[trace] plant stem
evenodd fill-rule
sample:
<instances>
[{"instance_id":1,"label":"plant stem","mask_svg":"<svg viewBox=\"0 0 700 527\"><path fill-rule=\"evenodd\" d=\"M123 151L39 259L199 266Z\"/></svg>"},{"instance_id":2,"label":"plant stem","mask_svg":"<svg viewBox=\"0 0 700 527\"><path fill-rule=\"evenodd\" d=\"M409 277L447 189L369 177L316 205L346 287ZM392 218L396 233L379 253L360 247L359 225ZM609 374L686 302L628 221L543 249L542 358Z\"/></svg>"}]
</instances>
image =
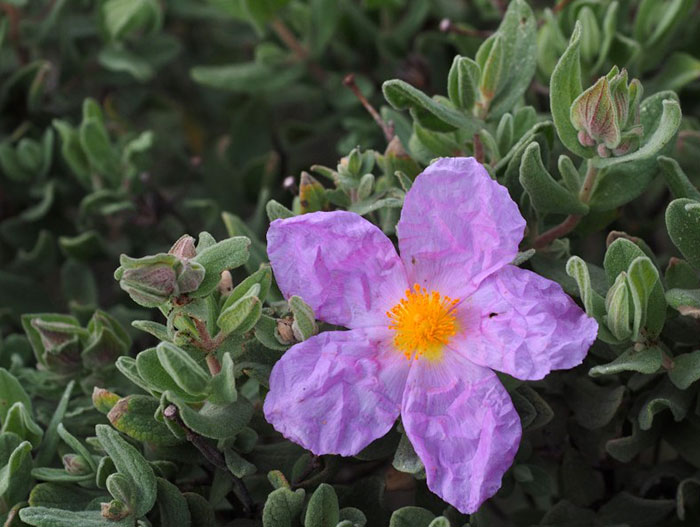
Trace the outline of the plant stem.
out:
<instances>
[{"instance_id":1,"label":"plant stem","mask_svg":"<svg viewBox=\"0 0 700 527\"><path fill-rule=\"evenodd\" d=\"M343 80L343 84L351 90L374 120L382 130L387 141L390 142L393 138L395 134L394 129L391 123L386 123L382 118L379 113L367 99L356 84L354 74L350 72Z\"/></svg>"},{"instance_id":2,"label":"plant stem","mask_svg":"<svg viewBox=\"0 0 700 527\"><path fill-rule=\"evenodd\" d=\"M593 166L593 165L590 159L588 162L587 170L584 181L579 194L579 197L582 202L586 204L590 201L591 193L595 184L596 178L598 174L598 169Z\"/></svg>"},{"instance_id":3,"label":"plant stem","mask_svg":"<svg viewBox=\"0 0 700 527\"><path fill-rule=\"evenodd\" d=\"M474 158L480 163L484 163L484 151L483 144L481 140L478 132L473 135L474 154Z\"/></svg>"},{"instance_id":4,"label":"plant stem","mask_svg":"<svg viewBox=\"0 0 700 527\"><path fill-rule=\"evenodd\" d=\"M281 19L277 18L270 23L272 28L277 35L284 43L296 56L301 61L307 63L310 72L319 83L324 83L326 79L326 73L318 64L311 59L308 50L301 44L293 33L284 23Z\"/></svg>"},{"instance_id":5,"label":"plant stem","mask_svg":"<svg viewBox=\"0 0 700 527\"><path fill-rule=\"evenodd\" d=\"M560 238L571 232L579 223L583 216L571 214L562 223L537 236L533 244L533 248L540 249L546 247L555 240ZM588 163L586 175L579 194L579 198L581 202L587 204L590 199L598 173L598 169L593 165L590 159Z\"/></svg>"},{"instance_id":6,"label":"plant stem","mask_svg":"<svg viewBox=\"0 0 700 527\"><path fill-rule=\"evenodd\" d=\"M211 337L203 321L195 318L192 318L198 333L201 340L193 342L196 345L206 353L206 362L211 375L213 376L217 374L221 371L221 366L219 361L215 354L215 350L221 345L224 336L221 331L215 338Z\"/></svg>"},{"instance_id":7,"label":"plant stem","mask_svg":"<svg viewBox=\"0 0 700 527\"><path fill-rule=\"evenodd\" d=\"M230 473L226 464L224 455L205 438L192 430L186 425L180 416L178 408L173 404L169 404L163 411L163 417L175 423L184 430L187 440L194 446L195 446L207 461L216 467L225 470L232 477L234 485L234 492L241 503L246 513L251 514L254 505L253 501L245 485L241 479Z\"/></svg>"},{"instance_id":8,"label":"plant stem","mask_svg":"<svg viewBox=\"0 0 700 527\"><path fill-rule=\"evenodd\" d=\"M564 236L573 230L578 224L581 218L581 215L569 215L562 223L537 236L533 244L533 248L538 249L544 248L557 239Z\"/></svg>"}]
</instances>

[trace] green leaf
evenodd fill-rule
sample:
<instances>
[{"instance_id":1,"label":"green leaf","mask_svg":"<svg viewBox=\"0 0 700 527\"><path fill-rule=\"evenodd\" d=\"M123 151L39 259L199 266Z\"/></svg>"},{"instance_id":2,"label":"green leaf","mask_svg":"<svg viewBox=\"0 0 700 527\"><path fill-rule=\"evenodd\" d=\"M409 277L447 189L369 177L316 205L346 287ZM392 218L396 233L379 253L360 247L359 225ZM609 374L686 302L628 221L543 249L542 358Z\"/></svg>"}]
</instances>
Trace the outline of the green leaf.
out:
<instances>
[{"instance_id":1,"label":"green leaf","mask_svg":"<svg viewBox=\"0 0 700 527\"><path fill-rule=\"evenodd\" d=\"M305 495L305 491L301 489L294 491L287 488L278 488L269 494L265 503L262 516L263 527L293 527L295 520L302 510Z\"/></svg>"},{"instance_id":2,"label":"green leaf","mask_svg":"<svg viewBox=\"0 0 700 527\"><path fill-rule=\"evenodd\" d=\"M286 207L280 203L273 199L267 202L266 208L266 212L269 220L271 222L278 219L285 219L293 217L294 213Z\"/></svg>"},{"instance_id":3,"label":"green leaf","mask_svg":"<svg viewBox=\"0 0 700 527\"><path fill-rule=\"evenodd\" d=\"M230 472L236 477L241 478L255 474L256 470L255 466L240 456L236 451L231 448L224 449L225 462Z\"/></svg>"},{"instance_id":4,"label":"green leaf","mask_svg":"<svg viewBox=\"0 0 700 527\"><path fill-rule=\"evenodd\" d=\"M406 434L402 434L391 465L397 470L419 476L425 473L424 465L416 453Z\"/></svg>"},{"instance_id":5,"label":"green leaf","mask_svg":"<svg viewBox=\"0 0 700 527\"><path fill-rule=\"evenodd\" d=\"M668 90L679 91L685 86L697 80L700 76L700 60L687 53L681 52L675 52L663 63L665 64L652 83L658 90Z\"/></svg>"},{"instance_id":6,"label":"green leaf","mask_svg":"<svg viewBox=\"0 0 700 527\"><path fill-rule=\"evenodd\" d=\"M536 34L537 30L535 17L527 2L523 0L515 0L508 3L508 8L496 33L501 39L503 69L496 86L494 95L489 106L489 117L494 119L511 110L520 99L530 85L536 69ZM482 82L486 72L486 67L482 65Z\"/></svg>"},{"instance_id":7,"label":"green leaf","mask_svg":"<svg viewBox=\"0 0 700 527\"><path fill-rule=\"evenodd\" d=\"M394 511L391 517L389 527L428 527L435 517L433 513L424 508L412 506L407 506Z\"/></svg>"},{"instance_id":8,"label":"green leaf","mask_svg":"<svg viewBox=\"0 0 700 527\"><path fill-rule=\"evenodd\" d=\"M197 396L206 393L208 383L210 378L201 366L184 350L168 342L161 342L156 348L156 354L161 365L170 377L182 390L191 395Z\"/></svg>"},{"instance_id":9,"label":"green leaf","mask_svg":"<svg viewBox=\"0 0 700 527\"><path fill-rule=\"evenodd\" d=\"M253 408L247 400L240 398L235 402L224 406L205 402L198 411L192 408L172 393L166 391L161 402L161 406L165 407L163 400L169 401L177 406L180 412L180 416L185 424L194 431L206 437L214 439L225 439L233 437L241 431L249 422L253 413Z\"/></svg>"},{"instance_id":10,"label":"green leaf","mask_svg":"<svg viewBox=\"0 0 700 527\"><path fill-rule=\"evenodd\" d=\"M112 39L119 40L135 30L145 28L146 31L152 31L160 26L162 15L160 6L156 0L107 0L102 6L102 13L107 31Z\"/></svg>"},{"instance_id":11,"label":"green leaf","mask_svg":"<svg viewBox=\"0 0 700 527\"><path fill-rule=\"evenodd\" d=\"M668 372L669 379L679 389L684 390L688 388L700 378L700 350L692 352L678 355L673 358L672 368Z\"/></svg>"},{"instance_id":12,"label":"green leaf","mask_svg":"<svg viewBox=\"0 0 700 527\"><path fill-rule=\"evenodd\" d=\"M700 269L700 202L685 198L681 198L671 202L666 210L665 217L667 229L672 241L676 245L687 261L697 269Z\"/></svg>"},{"instance_id":13,"label":"green leaf","mask_svg":"<svg viewBox=\"0 0 700 527\"><path fill-rule=\"evenodd\" d=\"M626 390L625 386L608 387L600 386L581 376L567 391L567 398L577 421L580 425L589 430L594 430L604 427L613 419L619 408Z\"/></svg>"},{"instance_id":14,"label":"green leaf","mask_svg":"<svg viewBox=\"0 0 700 527\"><path fill-rule=\"evenodd\" d=\"M665 299L662 288L656 287L660 285L659 272L648 257L644 256L635 259L630 265L627 275L627 282L634 309L632 336L638 341L641 328L646 327L650 336L655 337L660 333L665 321Z\"/></svg>"},{"instance_id":15,"label":"green leaf","mask_svg":"<svg viewBox=\"0 0 700 527\"><path fill-rule=\"evenodd\" d=\"M4 368L0 368L0 423L4 423L11 406L17 403L21 403L25 408L31 412L32 406L31 400L18 380Z\"/></svg>"},{"instance_id":16,"label":"green leaf","mask_svg":"<svg viewBox=\"0 0 700 527\"><path fill-rule=\"evenodd\" d=\"M295 338L300 341L306 340L318 332L318 328L315 320L315 316L312 308L305 303L301 297L293 296L288 299L290 309L294 317L292 328Z\"/></svg>"},{"instance_id":17,"label":"green leaf","mask_svg":"<svg viewBox=\"0 0 700 527\"><path fill-rule=\"evenodd\" d=\"M119 473L126 477L133 488L137 490L135 494L133 503L128 503L135 517L141 517L151 510L156 500L156 478L152 469L140 453L132 446L120 437L119 433L106 425L97 425L95 429L97 437L107 454L112 460Z\"/></svg>"},{"instance_id":18,"label":"green leaf","mask_svg":"<svg viewBox=\"0 0 700 527\"><path fill-rule=\"evenodd\" d=\"M166 391L170 391L174 393L179 397L188 402L195 402L203 400L205 397L204 391L200 394L191 394L180 387L165 369L159 360L156 348L149 348L139 353L135 361L129 357L120 357L117 362L117 368L131 380L148 391L154 392L160 394Z\"/></svg>"},{"instance_id":19,"label":"green leaf","mask_svg":"<svg viewBox=\"0 0 700 527\"><path fill-rule=\"evenodd\" d=\"M81 185L88 189L92 189L92 185L89 161L81 145L78 131L67 122L59 119L54 119L52 123L61 138L61 152L64 159Z\"/></svg>"},{"instance_id":20,"label":"green leaf","mask_svg":"<svg viewBox=\"0 0 700 527\"><path fill-rule=\"evenodd\" d=\"M250 286L243 295L237 294L234 296L236 289L226 301L217 320L217 325L224 334L237 333L244 333L253 328L259 319L262 313L262 303L258 297L261 287L259 283L251 283Z\"/></svg>"},{"instance_id":21,"label":"green leaf","mask_svg":"<svg viewBox=\"0 0 700 527\"><path fill-rule=\"evenodd\" d=\"M74 452L83 458L93 471L96 471L98 467L92 455L89 451L78 439L65 429L62 423L58 425L57 430L59 436Z\"/></svg>"},{"instance_id":22,"label":"green leaf","mask_svg":"<svg viewBox=\"0 0 700 527\"><path fill-rule=\"evenodd\" d=\"M310 46L314 55L321 55L333 37L340 18L341 10L339 3L335 0L310 0L311 22Z\"/></svg>"},{"instance_id":23,"label":"green leaf","mask_svg":"<svg viewBox=\"0 0 700 527\"><path fill-rule=\"evenodd\" d=\"M157 499L156 503L160 514L160 521L162 526L169 525L180 527L190 527L192 523L191 513L186 499L177 487L168 481L159 477L157 480Z\"/></svg>"},{"instance_id":24,"label":"green leaf","mask_svg":"<svg viewBox=\"0 0 700 527\"><path fill-rule=\"evenodd\" d=\"M213 508L207 499L198 494L190 492L183 493L188 505L192 519L192 527L216 527L216 518Z\"/></svg>"},{"instance_id":25,"label":"green leaf","mask_svg":"<svg viewBox=\"0 0 700 527\"><path fill-rule=\"evenodd\" d=\"M638 420L641 430L649 430L652 426L654 418L658 413L666 409L670 410L675 421L679 422L684 419L693 400L693 395L690 391L680 390L674 386L668 378L664 378L660 383L656 385L652 391L648 393L639 412Z\"/></svg>"},{"instance_id":26,"label":"green leaf","mask_svg":"<svg viewBox=\"0 0 700 527\"><path fill-rule=\"evenodd\" d=\"M540 152L540 145L536 142L532 142L526 149L522 157L520 168L520 183L527 192L534 208L539 214L553 213L582 215L588 213L588 206L583 203L573 194L553 179L543 164Z\"/></svg>"},{"instance_id":27,"label":"green leaf","mask_svg":"<svg viewBox=\"0 0 700 527\"><path fill-rule=\"evenodd\" d=\"M454 59L448 75L448 95L451 101L456 107L470 112L476 100L478 85L481 74L478 64L470 58L457 55Z\"/></svg>"},{"instance_id":28,"label":"green leaf","mask_svg":"<svg viewBox=\"0 0 700 527\"><path fill-rule=\"evenodd\" d=\"M208 400L214 404L225 405L236 401L238 394L236 389L235 372L234 364L232 359L230 353L224 353L221 362L221 371L212 378L209 385L209 395Z\"/></svg>"},{"instance_id":29,"label":"green leaf","mask_svg":"<svg viewBox=\"0 0 700 527\"><path fill-rule=\"evenodd\" d=\"M550 104L553 121L560 139L565 146L572 152L584 158L588 158L593 156L592 150L584 147L578 141L577 132L570 119L570 108L572 104L582 91L580 58L581 24L577 21L568 46L562 55L553 72L550 81Z\"/></svg>"},{"instance_id":30,"label":"green leaf","mask_svg":"<svg viewBox=\"0 0 700 527\"><path fill-rule=\"evenodd\" d=\"M2 427L0 433L14 433L23 440L27 440L31 443L33 448L37 448L43 436L43 431L41 427L35 423L25 405L20 402L15 402L8 410L5 417L2 422Z\"/></svg>"},{"instance_id":31,"label":"green leaf","mask_svg":"<svg viewBox=\"0 0 700 527\"><path fill-rule=\"evenodd\" d=\"M305 73L301 67L288 66L283 69L258 62L240 63L218 66L198 66L191 69L190 75L194 81L213 88L236 92L253 94L263 92L273 93L283 89L296 81Z\"/></svg>"},{"instance_id":32,"label":"green leaf","mask_svg":"<svg viewBox=\"0 0 700 527\"><path fill-rule=\"evenodd\" d=\"M632 334L634 339L638 339L640 328L645 327L649 335L654 337L659 334L665 322L666 304L658 271L639 246L625 238L618 238L607 248L604 265L609 283L615 282L618 275L626 271L628 289L634 308L632 312L633 320Z\"/></svg>"},{"instance_id":33,"label":"green leaf","mask_svg":"<svg viewBox=\"0 0 700 527\"><path fill-rule=\"evenodd\" d=\"M107 417L114 428L139 441L161 446L171 446L181 442L179 438L173 436L167 426L153 418L159 406L158 401L149 396L134 394L121 399L113 406L107 415Z\"/></svg>"},{"instance_id":34,"label":"green leaf","mask_svg":"<svg viewBox=\"0 0 700 527\"><path fill-rule=\"evenodd\" d=\"M650 347L637 352L632 348L628 349L611 362L606 364L593 367L588 374L593 377L616 374L628 371L638 372L644 374L651 374L655 373L660 369L662 362L662 350L657 347Z\"/></svg>"},{"instance_id":35,"label":"green leaf","mask_svg":"<svg viewBox=\"0 0 700 527\"><path fill-rule=\"evenodd\" d=\"M32 482L31 471L32 467L31 444L27 441L20 442L16 435L9 433L5 433L0 436L0 452L2 456L0 462L3 466L0 470L0 495L5 503L13 504L25 500L31 488ZM13 444L18 445L13 448Z\"/></svg>"},{"instance_id":36,"label":"green leaf","mask_svg":"<svg viewBox=\"0 0 700 527\"><path fill-rule=\"evenodd\" d=\"M671 289L666 292L666 299L669 305L680 312L682 314L692 316L697 318L700 317L700 289Z\"/></svg>"},{"instance_id":37,"label":"green leaf","mask_svg":"<svg viewBox=\"0 0 700 527\"><path fill-rule=\"evenodd\" d=\"M672 158L664 156L658 156L657 161L661 169L671 193L674 198L687 198L700 201L700 192L689 180L676 160Z\"/></svg>"},{"instance_id":38,"label":"green leaf","mask_svg":"<svg viewBox=\"0 0 700 527\"><path fill-rule=\"evenodd\" d=\"M79 138L82 148L90 163L101 175L105 176L107 180L112 187L118 186L121 181L122 174L119 157L112 146L106 130L103 124L95 118L84 120L80 127L79 134Z\"/></svg>"},{"instance_id":39,"label":"green leaf","mask_svg":"<svg viewBox=\"0 0 700 527\"><path fill-rule=\"evenodd\" d=\"M455 109L447 106L430 98L422 92L402 80L395 79L384 82L382 89L386 99L395 109L411 109L414 117L420 125L427 129L440 132L447 132L457 130L463 131L466 135L470 135L478 130L478 122Z\"/></svg>"},{"instance_id":40,"label":"green leaf","mask_svg":"<svg viewBox=\"0 0 700 527\"><path fill-rule=\"evenodd\" d=\"M358 509L351 507L347 507L340 510L339 517L340 522L348 522L343 527L366 527L367 519L363 512ZM338 527L340 527L340 523Z\"/></svg>"},{"instance_id":41,"label":"green leaf","mask_svg":"<svg viewBox=\"0 0 700 527\"><path fill-rule=\"evenodd\" d=\"M336 527L339 521L339 511L338 498L332 486L323 482L314 492L311 497L307 506L304 524L305 527Z\"/></svg>"},{"instance_id":42,"label":"green leaf","mask_svg":"<svg viewBox=\"0 0 700 527\"><path fill-rule=\"evenodd\" d=\"M641 430L635 418L632 422L632 431L631 435L608 440L605 446L607 452L615 459L624 463L628 463L634 459L639 453L654 445L659 435L659 426L651 430Z\"/></svg>"},{"instance_id":43,"label":"green leaf","mask_svg":"<svg viewBox=\"0 0 700 527\"><path fill-rule=\"evenodd\" d=\"M40 527L133 527L135 518L131 517L116 521L109 520L103 517L99 511L78 511L74 512L57 508L35 507L28 507L20 510L19 514L22 521L30 525Z\"/></svg>"},{"instance_id":44,"label":"green leaf","mask_svg":"<svg viewBox=\"0 0 700 527\"><path fill-rule=\"evenodd\" d=\"M604 318L606 313L605 306L605 302L602 296L595 291L592 287L587 265L582 259L576 256L572 256L568 261L566 265L566 273L570 276L575 279L579 289L580 296L587 314L595 318L600 324L604 324ZM601 328L599 328L599 336L602 336Z\"/></svg>"},{"instance_id":45,"label":"green leaf","mask_svg":"<svg viewBox=\"0 0 700 527\"><path fill-rule=\"evenodd\" d=\"M197 254L193 261L203 266L206 272L204 279L198 289L190 295L195 298L207 296L215 290L220 280L220 276L223 271L233 269L242 265L248 260L251 241L247 237L241 236L234 236L206 248Z\"/></svg>"},{"instance_id":46,"label":"green leaf","mask_svg":"<svg viewBox=\"0 0 700 527\"><path fill-rule=\"evenodd\" d=\"M67 409L72 392L75 385L75 381L70 381L67 385L62 395L57 404L50 421L46 428L44 436L36 455L36 465L41 466L48 465L55 455L59 440L58 427L62 421Z\"/></svg>"}]
</instances>

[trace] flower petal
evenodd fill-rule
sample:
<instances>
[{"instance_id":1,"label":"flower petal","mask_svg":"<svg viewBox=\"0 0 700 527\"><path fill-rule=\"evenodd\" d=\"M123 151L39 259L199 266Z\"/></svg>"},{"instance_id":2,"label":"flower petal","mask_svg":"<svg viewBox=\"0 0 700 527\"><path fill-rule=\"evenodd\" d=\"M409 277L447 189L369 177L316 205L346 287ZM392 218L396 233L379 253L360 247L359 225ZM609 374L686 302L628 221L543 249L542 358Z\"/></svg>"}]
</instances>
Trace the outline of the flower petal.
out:
<instances>
[{"instance_id":1,"label":"flower petal","mask_svg":"<svg viewBox=\"0 0 700 527\"><path fill-rule=\"evenodd\" d=\"M521 380L540 380L552 370L571 368L581 363L596 337L598 325L562 289L557 283L542 277L533 272L508 265L485 279L474 294L460 306L458 314L463 327L462 334L457 336L449 344L472 362L509 374Z\"/></svg>"},{"instance_id":2,"label":"flower petal","mask_svg":"<svg viewBox=\"0 0 700 527\"><path fill-rule=\"evenodd\" d=\"M348 331L324 332L290 348L274 366L270 378L270 390L265 399L264 408L265 418L284 436L318 455L327 454L353 455L390 430L399 414L400 403L410 364L401 354L394 351L387 343L390 337L388 330L357 329Z\"/></svg>"},{"instance_id":3,"label":"flower petal","mask_svg":"<svg viewBox=\"0 0 700 527\"><path fill-rule=\"evenodd\" d=\"M439 364L417 361L411 369L403 399L401 415L404 428L416 452L425 465L428 488L464 513L472 513L500 488L502 476L511 465L519 444L521 433L520 420L505 389L492 371L472 363L452 353Z\"/></svg>"},{"instance_id":4,"label":"flower petal","mask_svg":"<svg viewBox=\"0 0 700 527\"><path fill-rule=\"evenodd\" d=\"M356 214L343 211L312 213L272 222L267 235L269 256L278 285L286 298L297 295L313 308L318 319L334 324L349 327L379 326L388 324L386 313L403 295L407 287L404 268L390 240L375 226Z\"/></svg>"},{"instance_id":5,"label":"flower petal","mask_svg":"<svg viewBox=\"0 0 700 527\"><path fill-rule=\"evenodd\" d=\"M443 158L433 164L417 177L406 197L397 230L401 255L411 284L416 283L454 298L465 298L488 275L514 259L525 228L525 222L505 187L492 180L485 169L473 158Z\"/></svg>"}]
</instances>

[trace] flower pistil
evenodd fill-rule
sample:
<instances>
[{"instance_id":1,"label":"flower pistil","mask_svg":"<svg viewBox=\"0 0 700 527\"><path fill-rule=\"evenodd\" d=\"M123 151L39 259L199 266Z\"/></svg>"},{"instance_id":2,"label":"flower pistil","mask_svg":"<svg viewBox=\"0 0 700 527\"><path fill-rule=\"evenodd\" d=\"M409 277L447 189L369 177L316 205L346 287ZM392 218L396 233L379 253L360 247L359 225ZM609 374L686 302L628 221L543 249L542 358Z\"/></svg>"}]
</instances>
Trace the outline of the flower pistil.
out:
<instances>
[{"instance_id":1,"label":"flower pistil","mask_svg":"<svg viewBox=\"0 0 700 527\"><path fill-rule=\"evenodd\" d=\"M413 289L406 289L405 296L387 314L390 320L389 328L395 331L393 342L395 347L404 354L406 358L417 360L419 356L423 356L429 360L438 360L441 356L444 347L458 330L455 308L459 301L443 295L436 291L430 291L414 283Z\"/></svg>"}]
</instances>

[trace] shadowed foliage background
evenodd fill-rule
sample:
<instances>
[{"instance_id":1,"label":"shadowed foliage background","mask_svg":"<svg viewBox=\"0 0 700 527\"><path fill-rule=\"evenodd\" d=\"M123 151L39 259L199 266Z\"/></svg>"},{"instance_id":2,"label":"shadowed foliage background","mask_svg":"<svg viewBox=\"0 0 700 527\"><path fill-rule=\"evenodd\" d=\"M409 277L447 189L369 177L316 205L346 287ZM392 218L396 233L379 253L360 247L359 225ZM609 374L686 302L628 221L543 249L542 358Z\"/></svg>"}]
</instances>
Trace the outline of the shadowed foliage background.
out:
<instances>
[{"instance_id":1,"label":"shadowed foliage background","mask_svg":"<svg viewBox=\"0 0 700 527\"><path fill-rule=\"evenodd\" d=\"M562 0L558 2L501 0L4 0L0 16L0 517L6 526L369 526L446 527L622 525L696 525L700 518L700 274L700 82L700 18L695 0ZM526 430L520 450L497 495L472 516L463 515L426 490L423 467L399 425L354 458L316 457L277 435L260 413L271 367L289 346L326 329L300 297L283 300L267 264L264 241L269 221L311 211L345 209L361 214L392 236L403 199L414 177L437 156L475 156L510 192L529 224L517 263L560 283L602 327L585 364L532 383L503 377Z\"/></svg>"}]
</instances>

